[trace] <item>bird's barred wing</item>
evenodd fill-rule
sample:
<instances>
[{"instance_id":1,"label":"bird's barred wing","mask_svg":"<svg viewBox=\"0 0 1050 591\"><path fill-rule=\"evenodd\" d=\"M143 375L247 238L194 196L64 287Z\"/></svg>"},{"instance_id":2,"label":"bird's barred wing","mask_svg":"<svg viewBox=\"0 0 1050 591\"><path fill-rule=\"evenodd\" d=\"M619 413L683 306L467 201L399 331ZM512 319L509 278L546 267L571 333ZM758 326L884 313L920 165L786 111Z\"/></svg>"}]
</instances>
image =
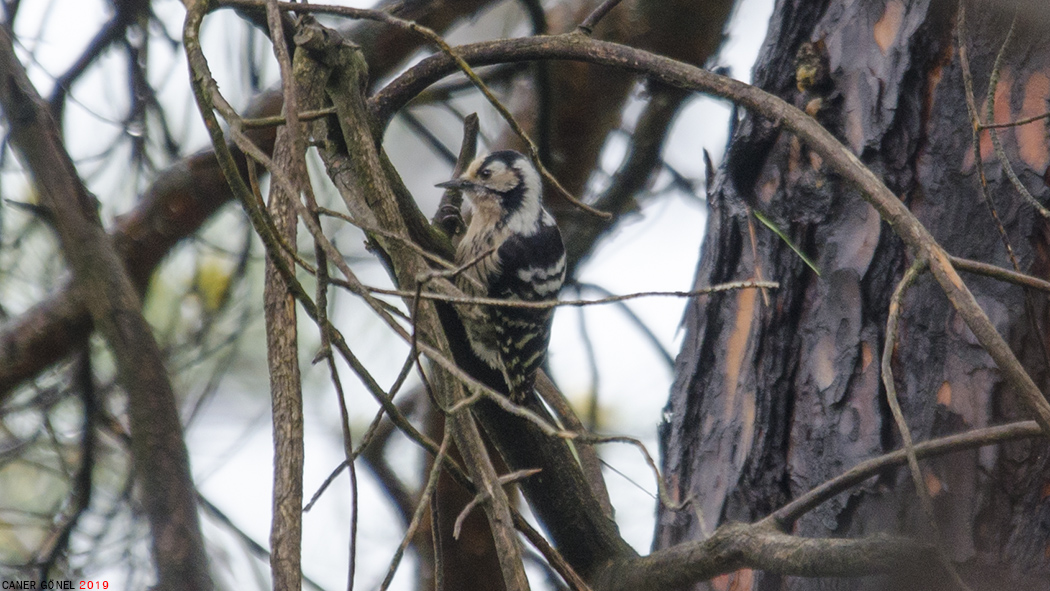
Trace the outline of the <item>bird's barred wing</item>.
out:
<instances>
[{"instance_id":1,"label":"bird's barred wing","mask_svg":"<svg viewBox=\"0 0 1050 591\"><path fill-rule=\"evenodd\" d=\"M535 233L526 236L518 235L511 235L501 244L497 252L499 263L499 272L497 276L490 278L489 297L518 299L529 301L538 301L556 298L563 282L566 264L565 251L561 236L556 225L541 225Z\"/></svg>"},{"instance_id":2,"label":"bird's barred wing","mask_svg":"<svg viewBox=\"0 0 1050 591\"><path fill-rule=\"evenodd\" d=\"M490 296L509 300L538 301L555 299L563 282L565 270L565 251L557 226L545 225L534 234L526 236L512 235L499 248L500 273L490 284ZM549 340L553 308L529 308L493 306L491 312L501 358L509 380L512 397L520 401L527 391L532 389L536 371L543 362Z\"/></svg>"}]
</instances>

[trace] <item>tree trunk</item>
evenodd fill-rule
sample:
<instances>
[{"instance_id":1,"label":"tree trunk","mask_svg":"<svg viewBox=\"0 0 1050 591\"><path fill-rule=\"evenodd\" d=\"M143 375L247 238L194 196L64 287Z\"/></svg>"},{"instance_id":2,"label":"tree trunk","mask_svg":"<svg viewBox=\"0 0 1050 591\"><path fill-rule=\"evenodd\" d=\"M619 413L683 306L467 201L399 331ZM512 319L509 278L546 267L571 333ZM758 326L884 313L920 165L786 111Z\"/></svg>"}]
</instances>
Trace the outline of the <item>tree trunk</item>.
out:
<instances>
[{"instance_id":1,"label":"tree trunk","mask_svg":"<svg viewBox=\"0 0 1050 591\"><path fill-rule=\"evenodd\" d=\"M901 435L888 408L879 370L889 299L911 258L892 230L851 186L836 178L794 137L750 115L736 128L723 170L709 196L710 215L695 284L699 287L759 276L782 284L767 295L751 290L700 297L686 309L686 333L661 434L665 471L674 495L694 502L681 512L660 508L654 547L709 535L720 522L755 520L864 459L901 447ZM755 84L804 108L835 134L901 198L951 254L1011 268L1013 264L981 189L980 165L975 160L956 27L958 5L944 1L779 0L755 74ZM920 464L932 498L942 543L964 579L978 589L1050 589L1050 455L1045 441L1034 440L950 455ZM893 367L903 411L915 441L1031 417L930 277L921 277L905 298ZM800 535L857 537L879 532L904 532L929 540L935 535L923 513L907 467L887 471L812 511L794 525ZM1050 9L1041 1L1024 6L1012 42L1006 47L995 101L996 123L1047 113L1050 94L1050 49L1045 42ZM984 277L963 275L981 305L1044 391L1048 380L1045 296ZM1014 189L996 158L987 130L979 144L990 197L1021 271L1045 278L1050 270L1049 225ZM966 45L982 120L990 74L1013 17L1014 3L968 2ZM1042 204L1050 195L1047 119L997 132L1021 181ZM918 583L883 577L839 581L796 579L740 571L702 588L767 589L917 589ZM819 277L779 238L749 213L759 210L818 264Z\"/></svg>"}]
</instances>

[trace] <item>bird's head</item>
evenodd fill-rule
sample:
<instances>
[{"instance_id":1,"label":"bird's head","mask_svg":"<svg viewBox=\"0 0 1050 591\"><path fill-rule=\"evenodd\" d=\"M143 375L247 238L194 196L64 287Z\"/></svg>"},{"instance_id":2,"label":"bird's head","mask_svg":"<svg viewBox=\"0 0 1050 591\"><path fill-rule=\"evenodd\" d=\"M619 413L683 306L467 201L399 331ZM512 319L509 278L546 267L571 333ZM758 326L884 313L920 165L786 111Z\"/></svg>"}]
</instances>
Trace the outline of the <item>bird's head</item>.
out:
<instances>
[{"instance_id":1,"label":"bird's head","mask_svg":"<svg viewBox=\"0 0 1050 591\"><path fill-rule=\"evenodd\" d=\"M492 153L475 159L459 177L436 185L436 187L458 189L478 208L497 207L504 219L523 210L538 210L542 186L540 177L535 168L527 157L515 151L505 150Z\"/></svg>"}]
</instances>

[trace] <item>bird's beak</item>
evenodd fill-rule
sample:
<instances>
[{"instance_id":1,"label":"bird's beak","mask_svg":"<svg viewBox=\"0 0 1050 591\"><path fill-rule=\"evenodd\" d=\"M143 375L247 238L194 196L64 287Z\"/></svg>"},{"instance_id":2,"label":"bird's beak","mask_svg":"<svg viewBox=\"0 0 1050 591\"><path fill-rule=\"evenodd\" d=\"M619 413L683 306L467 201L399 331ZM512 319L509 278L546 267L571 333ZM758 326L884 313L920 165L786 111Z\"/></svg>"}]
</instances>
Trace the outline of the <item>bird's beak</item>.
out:
<instances>
[{"instance_id":1,"label":"bird's beak","mask_svg":"<svg viewBox=\"0 0 1050 591\"><path fill-rule=\"evenodd\" d=\"M473 182L460 178L456 178L434 185L439 188L464 190L469 189L475 186Z\"/></svg>"}]
</instances>

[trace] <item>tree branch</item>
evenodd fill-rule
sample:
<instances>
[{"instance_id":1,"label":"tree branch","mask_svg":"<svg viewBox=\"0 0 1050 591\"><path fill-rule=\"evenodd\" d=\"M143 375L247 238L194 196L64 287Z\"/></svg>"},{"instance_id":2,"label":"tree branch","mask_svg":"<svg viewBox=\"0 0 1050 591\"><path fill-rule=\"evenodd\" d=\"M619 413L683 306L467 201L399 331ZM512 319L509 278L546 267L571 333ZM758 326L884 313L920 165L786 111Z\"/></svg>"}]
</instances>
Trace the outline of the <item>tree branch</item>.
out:
<instances>
[{"instance_id":1,"label":"tree branch","mask_svg":"<svg viewBox=\"0 0 1050 591\"><path fill-rule=\"evenodd\" d=\"M675 589L743 568L759 569L787 575L810 577L850 577L901 571L935 558L933 546L908 539L879 534L860 539L814 539L797 537L782 533L768 526L732 523L720 526L708 540L684 543L654 552L648 556L617 562L602 572L594 587L603 591L632 591L638 589Z\"/></svg>"},{"instance_id":2,"label":"tree branch","mask_svg":"<svg viewBox=\"0 0 1050 591\"><path fill-rule=\"evenodd\" d=\"M782 507L763 520L774 522L781 530L787 530L798 519L824 502L874 476L887 468L904 464L908 461L906 450L901 449L860 463L844 473L821 484ZM1035 421L1024 421L1001 426L990 427L919 443L914 446L915 456L920 459L1021 439L1039 437L1042 431Z\"/></svg>"},{"instance_id":3,"label":"tree branch","mask_svg":"<svg viewBox=\"0 0 1050 591\"><path fill-rule=\"evenodd\" d=\"M264 301L268 363L272 404L272 422L274 450L270 565L274 591L300 591L302 586L302 515L304 448L304 423L302 403L302 386L298 355L298 339L295 300L273 261L277 257L282 257L287 265L292 265L292 257L285 253L270 253L265 270ZM296 75L284 36L285 20L273 0L268 0L266 16L281 75L286 124L278 130L272 163L292 180L293 186L287 188L281 183L271 183L268 208L277 233L289 244L296 244L298 214L292 204L309 185L305 160L305 142L298 116L299 92L322 96L323 90L309 87Z\"/></svg>"}]
</instances>

